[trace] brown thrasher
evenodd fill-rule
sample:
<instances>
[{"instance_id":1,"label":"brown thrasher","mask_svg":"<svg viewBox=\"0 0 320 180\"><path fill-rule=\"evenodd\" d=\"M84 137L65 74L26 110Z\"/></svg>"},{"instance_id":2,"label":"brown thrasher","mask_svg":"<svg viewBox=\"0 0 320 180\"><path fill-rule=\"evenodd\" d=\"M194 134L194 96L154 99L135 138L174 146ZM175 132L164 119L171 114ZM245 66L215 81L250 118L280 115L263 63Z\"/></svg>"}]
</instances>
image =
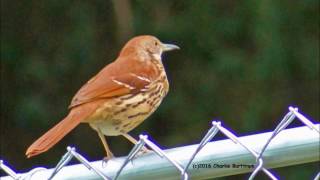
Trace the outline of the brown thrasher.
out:
<instances>
[{"instance_id":1,"label":"brown thrasher","mask_svg":"<svg viewBox=\"0 0 320 180\"><path fill-rule=\"evenodd\" d=\"M73 98L69 107L70 111L68 115L60 122L38 139L27 149L26 154L28 158L47 151L80 123L88 123L98 134L102 142L107 154L107 158L114 157L109 148L104 135L109 136L115 136L122 135L134 144L138 142L127 133L140 124L155 111L169 90L169 85L161 58L162 52L179 49L176 45L162 43L155 37L148 35L134 37L124 46L116 60L102 69L99 73L88 81L76 94Z\"/></svg>"}]
</instances>

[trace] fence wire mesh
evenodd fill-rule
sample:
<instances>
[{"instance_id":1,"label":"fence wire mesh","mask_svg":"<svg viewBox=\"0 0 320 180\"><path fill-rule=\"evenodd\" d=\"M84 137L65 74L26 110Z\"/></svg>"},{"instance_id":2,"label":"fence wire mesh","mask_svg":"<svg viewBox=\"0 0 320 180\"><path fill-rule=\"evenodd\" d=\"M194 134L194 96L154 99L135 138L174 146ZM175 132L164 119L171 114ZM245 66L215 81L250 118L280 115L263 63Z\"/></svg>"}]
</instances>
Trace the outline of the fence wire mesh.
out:
<instances>
[{"instance_id":1,"label":"fence wire mesh","mask_svg":"<svg viewBox=\"0 0 320 180\"><path fill-rule=\"evenodd\" d=\"M296 119L300 121L310 129L310 132L314 132L320 135L319 129L307 118L298 111L298 108L289 107L289 111L276 127L259 152L251 148L245 143L240 140L232 131L222 126L220 121L212 121L212 127L207 132L198 145L194 152L191 154L189 159L184 163L179 162L178 160L168 154L153 142L149 140L147 135L140 135L138 143L131 150L119 167L119 168L114 176L108 175L103 172L94 166L86 159L83 156L76 152L75 148L71 147L67 147L67 152L62 157L54 169L50 170L50 176L46 179L53 179L60 171L63 168L70 162L72 158L75 158L89 170L95 173L100 179L111 180L111 179L115 180L119 178L126 167L129 163L140 157L139 155L145 146L147 146L154 151L156 155L167 160L172 166L176 168L182 180L186 180L190 178L189 172L191 164L199 153L215 136L219 132L220 132L234 143L240 146L250 153L255 159L255 163L254 168L248 179L251 180L255 178L259 171L263 171L269 178L274 180L279 179L265 167L264 153L272 141L274 139ZM34 175L42 171L49 171L45 168L36 168L24 174L18 174L6 165L4 164L3 160L0 160L0 169L13 179L17 180L26 179L33 179ZM320 172L316 172L314 179L320 180Z\"/></svg>"}]
</instances>

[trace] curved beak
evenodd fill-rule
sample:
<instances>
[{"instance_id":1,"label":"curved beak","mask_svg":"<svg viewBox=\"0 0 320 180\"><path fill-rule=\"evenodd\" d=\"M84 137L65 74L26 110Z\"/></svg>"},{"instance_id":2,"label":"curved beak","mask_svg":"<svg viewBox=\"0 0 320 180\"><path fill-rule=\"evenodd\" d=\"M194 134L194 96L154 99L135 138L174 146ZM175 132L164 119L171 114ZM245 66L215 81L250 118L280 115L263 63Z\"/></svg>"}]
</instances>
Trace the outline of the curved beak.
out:
<instances>
[{"instance_id":1,"label":"curved beak","mask_svg":"<svg viewBox=\"0 0 320 180\"><path fill-rule=\"evenodd\" d=\"M163 42L162 46L163 44L163 52L174 50L177 50L181 48L176 45L172 44L164 44Z\"/></svg>"}]
</instances>

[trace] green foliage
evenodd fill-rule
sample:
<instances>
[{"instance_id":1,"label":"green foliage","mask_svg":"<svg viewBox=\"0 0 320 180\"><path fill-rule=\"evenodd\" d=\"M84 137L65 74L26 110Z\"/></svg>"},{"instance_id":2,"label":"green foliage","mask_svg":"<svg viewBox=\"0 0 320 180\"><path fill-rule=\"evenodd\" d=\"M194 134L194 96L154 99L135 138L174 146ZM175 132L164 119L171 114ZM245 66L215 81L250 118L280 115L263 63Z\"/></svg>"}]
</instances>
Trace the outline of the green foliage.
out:
<instances>
[{"instance_id":1,"label":"green foliage","mask_svg":"<svg viewBox=\"0 0 320 180\"><path fill-rule=\"evenodd\" d=\"M186 144L197 143L208 128L212 119L218 119L239 134L252 133L274 129L279 120L286 113L288 105L295 105L312 119L319 120L319 0L293 1L221 1L148 1L144 0L128 1L50 1L1 1L1 78L2 82L1 103L1 157L5 157L18 169L28 169L33 165L40 162L45 166L50 162L55 163L65 150L66 145L72 143L93 159L100 159L104 153L94 131L76 129L53 150L32 160L25 160L24 152L30 143L63 117L67 112L67 107L73 95L85 82L105 65L114 60L124 43L133 36L143 34L155 35L164 42L171 42L180 46L182 50L164 55L164 61L171 85L169 94L162 104L159 110L133 132L134 136L142 132L148 132L162 147L173 147ZM117 155L125 155L132 146L121 138L111 138L111 147ZM300 180L311 175L303 172L304 167L294 172ZM282 168L282 177L295 170Z\"/></svg>"}]
</instances>

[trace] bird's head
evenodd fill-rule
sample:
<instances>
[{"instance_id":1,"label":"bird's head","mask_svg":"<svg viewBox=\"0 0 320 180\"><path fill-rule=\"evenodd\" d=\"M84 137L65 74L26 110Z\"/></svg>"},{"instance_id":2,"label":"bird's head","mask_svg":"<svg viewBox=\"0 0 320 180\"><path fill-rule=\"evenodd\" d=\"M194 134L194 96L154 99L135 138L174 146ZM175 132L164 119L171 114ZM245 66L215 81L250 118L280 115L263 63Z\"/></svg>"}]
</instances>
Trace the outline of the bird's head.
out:
<instances>
[{"instance_id":1,"label":"bird's head","mask_svg":"<svg viewBox=\"0 0 320 180\"><path fill-rule=\"evenodd\" d=\"M161 60L161 56L163 52L179 49L181 49L179 47L173 44L167 44L163 43L158 39L156 37L148 35L141 35L143 36L139 36L135 37L128 41L122 50L120 54L121 55L128 55L132 53L136 53L143 54L147 56L155 58L159 60Z\"/></svg>"}]
</instances>

